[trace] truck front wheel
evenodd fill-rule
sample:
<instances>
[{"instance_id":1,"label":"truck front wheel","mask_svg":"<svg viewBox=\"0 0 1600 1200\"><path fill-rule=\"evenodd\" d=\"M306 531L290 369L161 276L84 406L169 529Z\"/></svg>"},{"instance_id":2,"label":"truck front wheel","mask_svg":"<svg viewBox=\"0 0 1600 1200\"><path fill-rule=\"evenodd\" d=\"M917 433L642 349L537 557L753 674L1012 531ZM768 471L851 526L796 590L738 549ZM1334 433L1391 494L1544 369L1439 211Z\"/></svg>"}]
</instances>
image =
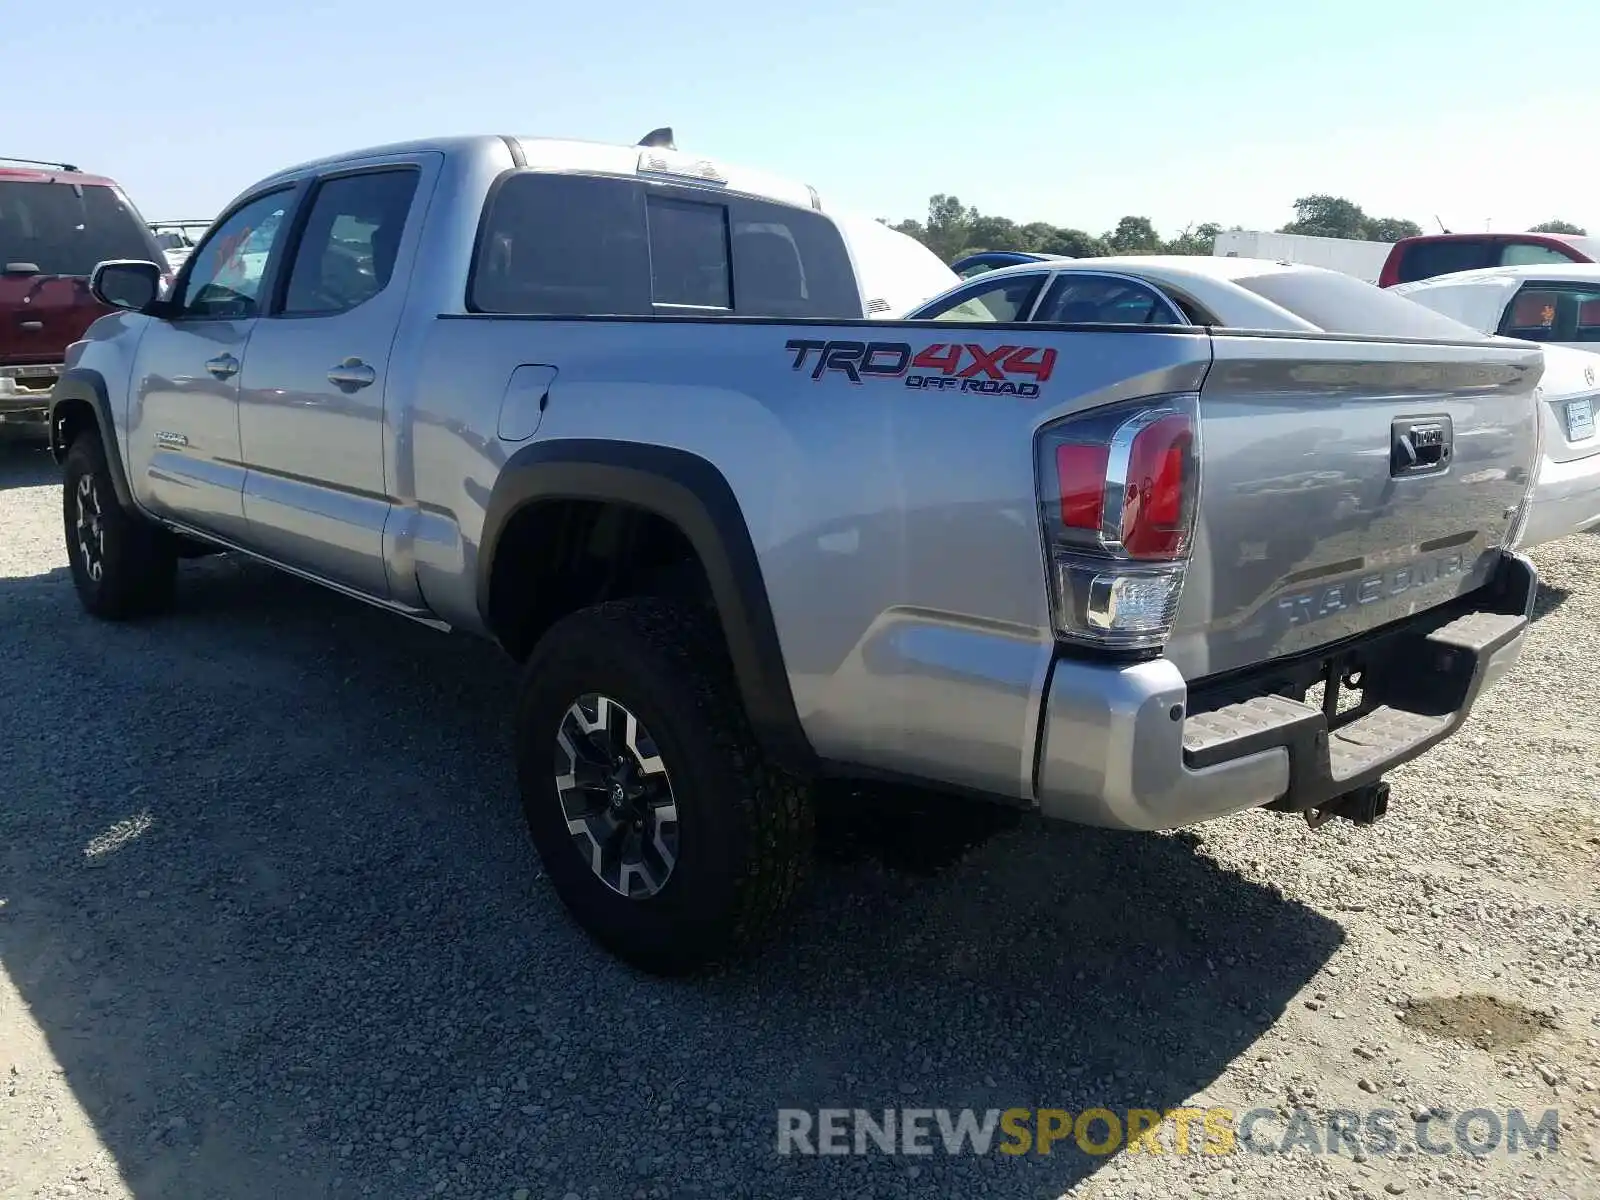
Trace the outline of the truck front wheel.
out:
<instances>
[{"instance_id":1,"label":"truck front wheel","mask_svg":"<svg viewBox=\"0 0 1600 1200\"><path fill-rule=\"evenodd\" d=\"M84 608L94 616L114 621L149 614L165 609L173 598L177 561L176 542L166 531L123 509L116 495L102 444L94 433L83 433L72 442L63 465L63 513L66 548L75 589Z\"/></svg>"},{"instance_id":2,"label":"truck front wheel","mask_svg":"<svg viewBox=\"0 0 1600 1200\"><path fill-rule=\"evenodd\" d=\"M714 615L699 604L639 598L605 603L573 614L556 623L537 644L525 668L516 726L519 787L530 832L557 894L580 925L607 949L633 965L661 975L688 972L751 949L779 923L809 864L813 819L808 786L764 760L746 720Z\"/></svg>"}]
</instances>

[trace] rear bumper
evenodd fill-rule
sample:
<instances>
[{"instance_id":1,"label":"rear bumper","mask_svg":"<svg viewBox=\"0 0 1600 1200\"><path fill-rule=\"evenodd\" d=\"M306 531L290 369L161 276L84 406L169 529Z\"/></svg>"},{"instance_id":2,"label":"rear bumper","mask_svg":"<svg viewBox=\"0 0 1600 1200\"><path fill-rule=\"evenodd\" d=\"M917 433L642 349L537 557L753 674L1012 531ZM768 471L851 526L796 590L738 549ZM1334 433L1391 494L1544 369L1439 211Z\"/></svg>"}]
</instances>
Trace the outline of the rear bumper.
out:
<instances>
[{"instance_id":1,"label":"rear bumper","mask_svg":"<svg viewBox=\"0 0 1600 1200\"><path fill-rule=\"evenodd\" d=\"M64 369L61 365L0 366L0 422L10 423L45 424L48 419L48 412L52 390Z\"/></svg>"},{"instance_id":2,"label":"rear bumper","mask_svg":"<svg viewBox=\"0 0 1600 1200\"><path fill-rule=\"evenodd\" d=\"M1533 500L1527 525L1518 543L1518 549L1526 549L1567 536L1600 522L1600 452L1575 461L1559 463L1547 459L1542 463L1533 494Z\"/></svg>"},{"instance_id":3,"label":"rear bumper","mask_svg":"<svg viewBox=\"0 0 1600 1200\"><path fill-rule=\"evenodd\" d=\"M1506 555L1491 583L1457 603L1324 651L1323 658L1291 665L1303 675L1337 652L1345 665L1360 664L1366 679L1362 706L1330 721L1321 709L1275 694L1281 663L1192 694L1175 666L1164 659L1124 667L1060 658L1051 672L1035 790L1043 816L1130 831L1173 828L1252 808L1311 809L1373 781L1452 734L1466 718L1478 696L1508 671L1520 655L1537 585L1533 566L1521 555Z\"/></svg>"}]
</instances>

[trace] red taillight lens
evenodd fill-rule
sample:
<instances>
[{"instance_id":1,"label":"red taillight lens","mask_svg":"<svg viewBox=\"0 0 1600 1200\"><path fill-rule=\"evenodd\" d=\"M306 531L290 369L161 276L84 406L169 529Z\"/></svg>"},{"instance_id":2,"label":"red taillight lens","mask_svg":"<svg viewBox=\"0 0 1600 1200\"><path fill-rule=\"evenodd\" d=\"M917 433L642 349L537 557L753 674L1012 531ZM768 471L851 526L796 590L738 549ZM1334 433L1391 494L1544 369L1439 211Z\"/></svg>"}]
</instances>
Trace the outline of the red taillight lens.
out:
<instances>
[{"instance_id":1,"label":"red taillight lens","mask_svg":"<svg viewBox=\"0 0 1600 1200\"><path fill-rule=\"evenodd\" d=\"M1139 431L1130 446L1121 527L1123 551L1131 558L1149 560L1171 559L1186 553L1190 524L1193 429L1187 414L1175 413L1158 418Z\"/></svg>"},{"instance_id":2,"label":"red taillight lens","mask_svg":"<svg viewBox=\"0 0 1600 1200\"><path fill-rule=\"evenodd\" d=\"M1057 638L1116 651L1144 652L1161 648L1173 628L1193 541L1199 490L1199 397L1191 392L1119 402L1065 417L1043 428L1038 435L1036 469L1042 529L1048 560L1052 622Z\"/></svg>"},{"instance_id":3,"label":"red taillight lens","mask_svg":"<svg viewBox=\"0 0 1600 1200\"><path fill-rule=\"evenodd\" d=\"M1098 532L1102 527L1106 473L1110 448L1105 445L1086 445L1066 443L1056 447L1055 455L1062 522L1068 528Z\"/></svg>"}]
</instances>

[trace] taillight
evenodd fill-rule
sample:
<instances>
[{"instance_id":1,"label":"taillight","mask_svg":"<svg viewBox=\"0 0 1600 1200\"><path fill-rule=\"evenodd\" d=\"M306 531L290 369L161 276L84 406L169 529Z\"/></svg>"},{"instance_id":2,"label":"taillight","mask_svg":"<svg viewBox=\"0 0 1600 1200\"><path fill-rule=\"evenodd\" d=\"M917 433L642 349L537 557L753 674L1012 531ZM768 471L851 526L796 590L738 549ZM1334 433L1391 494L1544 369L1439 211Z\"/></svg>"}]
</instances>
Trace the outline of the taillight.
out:
<instances>
[{"instance_id":1,"label":"taillight","mask_svg":"<svg viewBox=\"0 0 1600 1200\"><path fill-rule=\"evenodd\" d=\"M1058 421L1039 432L1038 479L1042 527L1048 559L1054 625L1060 638L1110 649L1141 651L1160 648L1171 634L1193 541L1199 491L1199 437L1198 396L1185 393L1108 406Z\"/></svg>"}]
</instances>

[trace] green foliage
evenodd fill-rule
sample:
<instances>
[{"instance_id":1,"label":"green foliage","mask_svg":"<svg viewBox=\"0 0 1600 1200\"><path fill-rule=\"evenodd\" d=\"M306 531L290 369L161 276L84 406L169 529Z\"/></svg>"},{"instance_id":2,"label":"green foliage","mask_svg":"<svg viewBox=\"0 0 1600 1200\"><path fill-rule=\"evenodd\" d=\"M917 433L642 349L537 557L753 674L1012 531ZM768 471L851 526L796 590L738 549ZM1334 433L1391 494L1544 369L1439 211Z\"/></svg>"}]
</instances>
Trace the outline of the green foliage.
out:
<instances>
[{"instance_id":1,"label":"green foliage","mask_svg":"<svg viewBox=\"0 0 1600 1200\"><path fill-rule=\"evenodd\" d=\"M1587 236L1587 229L1560 219L1554 219L1532 226L1528 232L1536 233L1563 234L1577 236Z\"/></svg>"},{"instance_id":2,"label":"green foliage","mask_svg":"<svg viewBox=\"0 0 1600 1200\"><path fill-rule=\"evenodd\" d=\"M984 250L1008 250L1086 257L1127 254L1209 255L1223 226L1215 221L1191 225L1164 239L1147 216L1129 215L1120 219L1115 228L1098 236L1083 230L1036 221L1023 224L1009 218L983 214L961 203L958 197L941 193L930 198L926 219L883 223L922 242L946 262ZM1370 217L1357 205L1342 197L1311 195L1295 202L1296 219L1283 227L1282 232L1391 242L1421 233L1419 225L1406 219ZM1565 232L1583 232L1560 221L1537 228Z\"/></svg>"},{"instance_id":3,"label":"green foliage","mask_svg":"<svg viewBox=\"0 0 1600 1200\"><path fill-rule=\"evenodd\" d=\"M1369 216L1355 203L1345 198L1322 194L1314 194L1295 200L1296 219L1283 226L1280 233L1388 242L1419 235L1422 231L1420 226L1407 219Z\"/></svg>"}]
</instances>

